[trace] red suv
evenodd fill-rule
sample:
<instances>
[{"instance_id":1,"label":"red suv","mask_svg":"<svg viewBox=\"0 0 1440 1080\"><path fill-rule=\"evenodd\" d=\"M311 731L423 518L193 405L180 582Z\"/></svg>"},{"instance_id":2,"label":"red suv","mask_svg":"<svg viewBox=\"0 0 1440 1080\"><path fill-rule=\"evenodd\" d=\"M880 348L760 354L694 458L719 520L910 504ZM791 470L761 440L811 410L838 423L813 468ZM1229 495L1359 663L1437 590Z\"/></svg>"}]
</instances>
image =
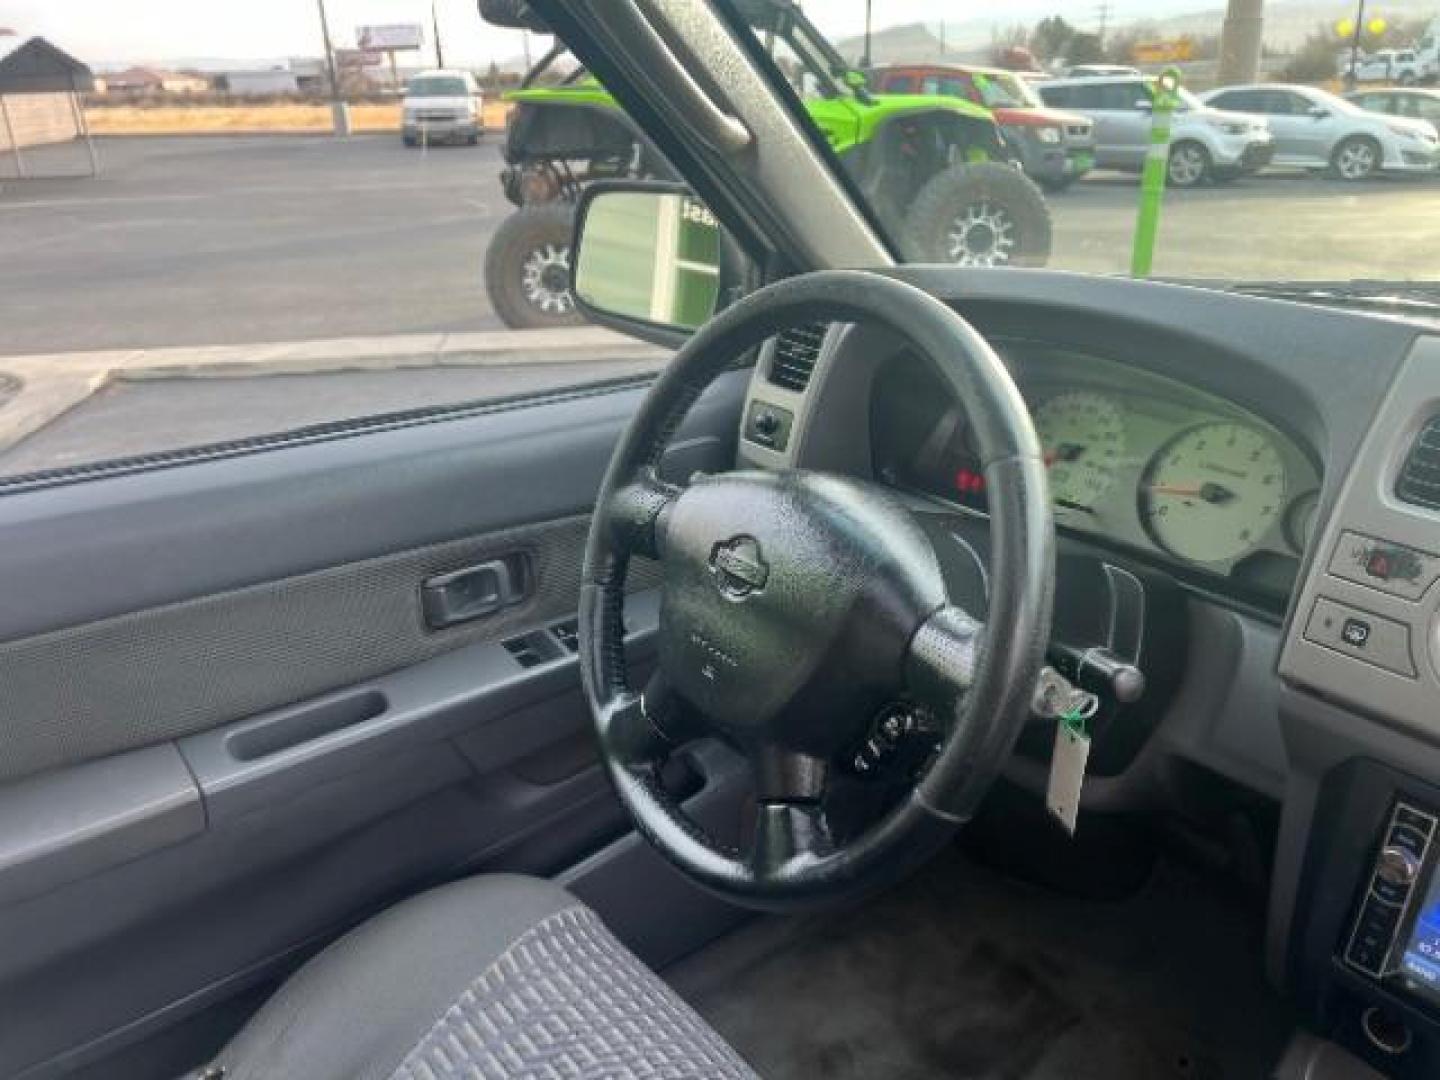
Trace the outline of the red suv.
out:
<instances>
[{"instance_id":1,"label":"red suv","mask_svg":"<svg viewBox=\"0 0 1440 1080\"><path fill-rule=\"evenodd\" d=\"M1011 71L968 65L909 64L883 68L872 73L871 83L878 91L894 93L945 94L960 97L990 109L1005 138L1019 158L1025 174L1050 192L1063 190L1094 166L1093 121L1082 115L1053 109L1045 106L1032 85Z\"/></svg>"}]
</instances>

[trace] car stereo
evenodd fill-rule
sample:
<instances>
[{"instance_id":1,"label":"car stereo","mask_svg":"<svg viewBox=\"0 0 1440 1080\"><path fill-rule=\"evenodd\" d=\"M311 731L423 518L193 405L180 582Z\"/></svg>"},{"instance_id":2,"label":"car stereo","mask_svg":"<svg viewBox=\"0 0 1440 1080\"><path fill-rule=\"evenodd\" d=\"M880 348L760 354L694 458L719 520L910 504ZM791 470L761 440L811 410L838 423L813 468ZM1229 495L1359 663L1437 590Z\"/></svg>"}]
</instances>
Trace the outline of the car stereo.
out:
<instances>
[{"instance_id":1,"label":"car stereo","mask_svg":"<svg viewBox=\"0 0 1440 1080\"><path fill-rule=\"evenodd\" d=\"M1436 813L1405 801L1398 801L1393 809L1362 898L1344 944L1343 959L1349 967L1435 1010L1440 1010L1440 876L1434 872L1440 849Z\"/></svg>"}]
</instances>

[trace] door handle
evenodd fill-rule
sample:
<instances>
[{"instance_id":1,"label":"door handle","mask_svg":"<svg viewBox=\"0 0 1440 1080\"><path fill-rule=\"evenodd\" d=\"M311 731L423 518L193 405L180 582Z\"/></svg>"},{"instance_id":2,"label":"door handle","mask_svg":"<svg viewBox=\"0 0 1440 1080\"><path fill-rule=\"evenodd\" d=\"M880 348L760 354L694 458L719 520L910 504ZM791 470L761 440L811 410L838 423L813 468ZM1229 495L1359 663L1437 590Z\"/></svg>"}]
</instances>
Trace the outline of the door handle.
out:
<instances>
[{"instance_id":1,"label":"door handle","mask_svg":"<svg viewBox=\"0 0 1440 1080\"><path fill-rule=\"evenodd\" d=\"M425 622L430 629L440 629L485 616L522 602L528 596L525 563L521 556L489 561L431 577L422 582L421 596Z\"/></svg>"}]
</instances>

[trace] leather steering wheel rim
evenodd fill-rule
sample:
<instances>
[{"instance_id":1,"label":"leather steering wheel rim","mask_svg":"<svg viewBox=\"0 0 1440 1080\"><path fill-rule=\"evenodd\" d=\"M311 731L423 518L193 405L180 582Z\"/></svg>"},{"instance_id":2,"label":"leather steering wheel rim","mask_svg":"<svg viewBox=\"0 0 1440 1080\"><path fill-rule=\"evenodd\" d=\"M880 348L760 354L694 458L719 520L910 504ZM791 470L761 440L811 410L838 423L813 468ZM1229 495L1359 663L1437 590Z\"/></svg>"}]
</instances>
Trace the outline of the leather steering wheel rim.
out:
<instances>
[{"instance_id":1,"label":"leather steering wheel rim","mask_svg":"<svg viewBox=\"0 0 1440 1080\"><path fill-rule=\"evenodd\" d=\"M1048 640L1054 580L1054 538L1045 465L1027 409L1000 358L960 315L922 290L884 275L862 271L822 271L783 280L749 295L712 319L687 342L656 380L616 447L600 490L587 544L580 602L580 668L605 767L637 829L690 879L726 899L752 908L785 909L844 899L892 881L937 851L970 816L998 774L1025 722ZM715 595L716 619L761 618L761 600L776 604L788 582L831 551L843 566L853 537L836 533L861 532L854 565L872 569L893 556L897 565L873 570L892 579L879 604L898 611L883 643L862 655L897 687L950 710L940 751L911 792L858 837L839 846L830 838L818 791L809 788L805 768L824 754L797 753L782 708L753 741L784 732L784 753L761 761L780 760L785 776L771 796L763 779L755 842L748 854L716 843L687 817L658 781L659 764L677 741L669 703L649 700L666 687L667 635L680 634L683 611L709 601L676 600L667 624L669 590L693 589L701 568L680 547L713 543L708 572L719 580L718 562L735 534L753 546L740 553L731 596ZM708 477L683 490L660 482L655 468L670 437L702 391L744 351L802 321L876 324L896 332L964 405L974 431L988 490L991 534L989 617L983 626L935 592L938 574L915 548L908 513L873 487L817 474L725 474L726 489ZM629 687L623 645L624 580L630 558L639 555L667 563L661 623L662 677L642 695ZM787 560L787 539L815 533L828 544ZM763 534L771 559L769 584L745 560L767 567L749 533ZM771 506L794 518L790 533L777 532L768 521ZM740 664L692 628L689 637L734 667ZM755 579L763 585L759 601L743 606ZM806 693L824 697L824 680L817 675ZM733 697L742 699L747 685L740 670ZM732 717L731 729L749 737L743 718ZM870 595L856 570L855 596ZM908 636L897 654L893 636ZM686 668L689 685L705 691ZM716 515L736 519L715 527ZM806 738L820 730L812 718Z\"/></svg>"}]
</instances>

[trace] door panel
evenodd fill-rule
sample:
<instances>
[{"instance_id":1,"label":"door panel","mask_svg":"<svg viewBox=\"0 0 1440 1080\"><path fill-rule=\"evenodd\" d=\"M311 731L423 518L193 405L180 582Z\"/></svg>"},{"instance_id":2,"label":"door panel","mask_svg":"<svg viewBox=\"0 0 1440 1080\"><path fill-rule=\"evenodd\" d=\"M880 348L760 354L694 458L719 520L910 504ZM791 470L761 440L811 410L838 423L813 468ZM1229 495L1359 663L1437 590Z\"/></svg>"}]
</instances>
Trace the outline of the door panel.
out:
<instances>
[{"instance_id":1,"label":"door panel","mask_svg":"<svg viewBox=\"0 0 1440 1080\"><path fill-rule=\"evenodd\" d=\"M483 868L558 873L624 832L625 820L592 756L575 655L553 628L575 615L587 511L613 443L644 391L636 383L488 407L280 448L250 450L76 483L14 486L0 500L0 570L17 602L0 611L0 1076L43 1077L88 1065L108 1076L155 1075L112 1067L116 1053L277 978L350 924L418 888ZM503 609L437 632L426 625L421 585L434 575L499 558L524 563L525 597ZM697 403L661 468L678 477L731 462L746 371L722 379ZM656 616L649 568L636 566L630 628L637 675L648 665Z\"/></svg>"}]
</instances>

